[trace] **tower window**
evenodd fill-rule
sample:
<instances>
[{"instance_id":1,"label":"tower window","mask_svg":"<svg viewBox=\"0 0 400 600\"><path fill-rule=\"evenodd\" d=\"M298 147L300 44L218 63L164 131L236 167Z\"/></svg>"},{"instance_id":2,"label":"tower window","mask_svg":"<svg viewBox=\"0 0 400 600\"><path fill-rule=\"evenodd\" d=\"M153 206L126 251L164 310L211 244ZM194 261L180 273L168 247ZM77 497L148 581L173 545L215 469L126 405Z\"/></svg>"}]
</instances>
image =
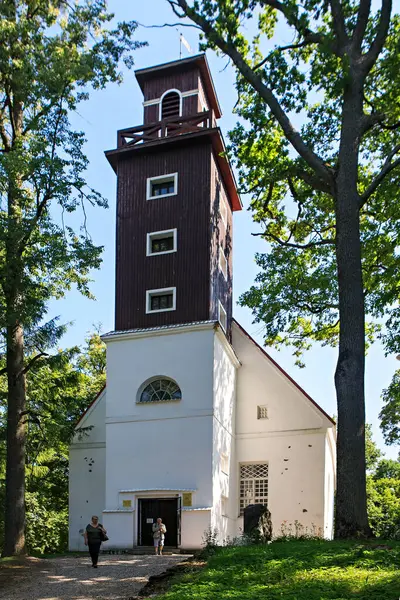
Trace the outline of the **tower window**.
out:
<instances>
[{"instance_id":1,"label":"tower window","mask_svg":"<svg viewBox=\"0 0 400 600\"><path fill-rule=\"evenodd\" d=\"M147 179L147 200L163 197L175 195L177 194L178 173L173 173L169 174L150 178Z\"/></svg>"},{"instance_id":2,"label":"tower window","mask_svg":"<svg viewBox=\"0 0 400 600\"><path fill-rule=\"evenodd\" d=\"M168 118L166 117L180 116L181 108L181 97L179 93L175 91L170 91L165 94L162 99L161 104L161 119Z\"/></svg>"},{"instance_id":3,"label":"tower window","mask_svg":"<svg viewBox=\"0 0 400 600\"><path fill-rule=\"evenodd\" d=\"M222 328L226 333L227 329L227 314L221 302L219 302L218 305L218 319L220 324Z\"/></svg>"},{"instance_id":4,"label":"tower window","mask_svg":"<svg viewBox=\"0 0 400 600\"><path fill-rule=\"evenodd\" d=\"M225 201L221 198L220 201L219 211L220 211L221 218L226 227L227 223L227 206Z\"/></svg>"},{"instance_id":5,"label":"tower window","mask_svg":"<svg viewBox=\"0 0 400 600\"><path fill-rule=\"evenodd\" d=\"M219 254L219 267L223 274L225 278L226 280L227 278L228 273L227 260L223 249L220 245Z\"/></svg>"},{"instance_id":6,"label":"tower window","mask_svg":"<svg viewBox=\"0 0 400 600\"><path fill-rule=\"evenodd\" d=\"M147 256L151 256L170 253L177 251L177 229L168 230L150 233L147 234Z\"/></svg>"},{"instance_id":7,"label":"tower window","mask_svg":"<svg viewBox=\"0 0 400 600\"><path fill-rule=\"evenodd\" d=\"M146 290L146 313L152 313L161 312L172 311L176 309L176 288L162 288L164 289L150 290Z\"/></svg>"}]
</instances>

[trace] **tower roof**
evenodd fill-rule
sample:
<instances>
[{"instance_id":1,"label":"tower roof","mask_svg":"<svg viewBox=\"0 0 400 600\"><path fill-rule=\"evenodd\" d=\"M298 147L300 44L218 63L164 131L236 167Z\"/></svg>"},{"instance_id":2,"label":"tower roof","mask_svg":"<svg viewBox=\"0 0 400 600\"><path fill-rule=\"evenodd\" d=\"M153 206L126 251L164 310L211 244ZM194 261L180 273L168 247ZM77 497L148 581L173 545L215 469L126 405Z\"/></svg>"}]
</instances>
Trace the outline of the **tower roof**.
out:
<instances>
[{"instance_id":1,"label":"tower roof","mask_svg":"<svg viewBox=\"0 0 400 600\"><path fill-rule=\"evenodd\" d=\"M209 67L206 55L203 53L190 58L182 59L157 65L147 68L143 68L135 71L135 75L141 89L144 93L144 86L145 82L153 78L158 77L162 74L180 73L187 69L197 67L200 71L205 89L212 108L214 110L216 118L220 118L222 113Z\"/></svg>"}]
</instances>

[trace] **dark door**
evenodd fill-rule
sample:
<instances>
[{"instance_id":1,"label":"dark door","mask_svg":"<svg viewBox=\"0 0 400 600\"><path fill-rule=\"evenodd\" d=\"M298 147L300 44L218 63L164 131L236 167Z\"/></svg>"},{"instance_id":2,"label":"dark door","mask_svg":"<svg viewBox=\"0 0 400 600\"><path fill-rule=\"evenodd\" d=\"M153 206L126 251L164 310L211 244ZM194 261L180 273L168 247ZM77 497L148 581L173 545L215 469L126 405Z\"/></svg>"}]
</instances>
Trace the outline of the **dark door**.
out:
<instances>
[{"instance_id":1,"label":"dark door","mask_svg":"<svg viewBox=\"0 0 400 600\"><path fill-rule=\"evenodd\" d=\"M145 546L153 546L153 540L152 526L156 521L159 516L165 525L167 530L165 537L165 546L177 547L178 543L178 498L169 498L167 499L139 499L139 534L138 545Z\"/></svg>"}]
</instances>

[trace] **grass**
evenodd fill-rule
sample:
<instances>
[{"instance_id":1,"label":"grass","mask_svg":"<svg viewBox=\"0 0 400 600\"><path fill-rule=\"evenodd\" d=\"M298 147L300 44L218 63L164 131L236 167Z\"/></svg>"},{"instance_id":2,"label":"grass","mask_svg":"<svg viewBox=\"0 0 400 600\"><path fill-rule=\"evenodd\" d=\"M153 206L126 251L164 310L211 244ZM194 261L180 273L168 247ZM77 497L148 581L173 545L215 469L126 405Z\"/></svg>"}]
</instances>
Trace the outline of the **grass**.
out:
<instances>
[{"instance_id":1,"label":"grass","mask_svg":"<svg viewBox=\"0 0 400 600\"><path fill-rule=\"evenodd\" d=\"M300 541L278 542L265 546L229 547L219 549L209 558L205 568L178 576L172 580L169 590L157 598L161 600L371 600L398 600L400 596L400 542L375 543L318 541ZM377 544L384 546L381 550Z\"/></svg>"}]
</instances>

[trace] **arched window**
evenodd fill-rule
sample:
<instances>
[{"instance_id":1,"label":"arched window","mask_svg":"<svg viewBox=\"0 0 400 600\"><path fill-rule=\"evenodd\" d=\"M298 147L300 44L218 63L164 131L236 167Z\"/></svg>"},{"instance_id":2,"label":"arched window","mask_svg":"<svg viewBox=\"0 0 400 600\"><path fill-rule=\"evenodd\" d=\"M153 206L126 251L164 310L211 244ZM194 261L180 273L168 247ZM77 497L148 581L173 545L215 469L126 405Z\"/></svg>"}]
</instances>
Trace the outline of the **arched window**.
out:
<instances>
[{"instance_id":1,"label":"arched window","mask_svg":"<svg viewBox=\"0 0 400 600\"><path fill-rule=\"evenodd\" d=\"M176 382L171 379L159 377L161 378L154 378L141 389L138 400L139 403L145 403L160 402L181 400L182 396L181 390Z\"/></svg>"},{"instance_id":2,"label":"arched window","mask_svg":"<svg viewBox=\"0 0 400 600\"><path fill-rule=\"evenodd\" d=\"M163 119L169 117L180 116L181 108L181 97L178 91L171 90L166 93L162 98L161 103L161 113L160 118Z\"/></svg>"}]
</instances>

